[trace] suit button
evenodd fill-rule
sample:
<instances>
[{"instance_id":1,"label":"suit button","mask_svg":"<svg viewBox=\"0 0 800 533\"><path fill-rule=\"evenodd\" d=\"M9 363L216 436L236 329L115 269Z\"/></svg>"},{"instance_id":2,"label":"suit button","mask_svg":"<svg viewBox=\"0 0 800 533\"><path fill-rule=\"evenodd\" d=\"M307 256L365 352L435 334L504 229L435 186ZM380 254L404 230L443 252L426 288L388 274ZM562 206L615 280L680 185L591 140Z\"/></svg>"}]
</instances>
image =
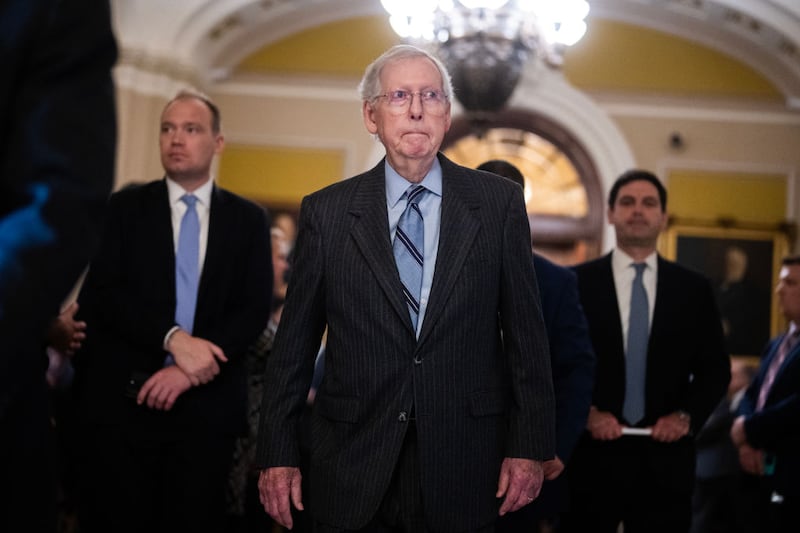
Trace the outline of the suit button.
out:
<instances>
[{"instance_id":1,"label":"suit button","mask_svg":"<svg viewBox=\"0 0 800 533\"><path fill-rule=\"evenodd\" d=\"M423 360L424 359L420 356L416 356L414 359L414 363L417 365L418 365L422 364Z\"/></svg>"},{"instance_id":2,"label":"suit button","mask_svg":"<svg viewBox=\"0 0 800 533\"><path fill-rule=\"evenodd\" d=\"M406 411L401 411L398 416L398 421L401 422L407 422L408 418L408 415Z\"/></svg>"}]
</instances>

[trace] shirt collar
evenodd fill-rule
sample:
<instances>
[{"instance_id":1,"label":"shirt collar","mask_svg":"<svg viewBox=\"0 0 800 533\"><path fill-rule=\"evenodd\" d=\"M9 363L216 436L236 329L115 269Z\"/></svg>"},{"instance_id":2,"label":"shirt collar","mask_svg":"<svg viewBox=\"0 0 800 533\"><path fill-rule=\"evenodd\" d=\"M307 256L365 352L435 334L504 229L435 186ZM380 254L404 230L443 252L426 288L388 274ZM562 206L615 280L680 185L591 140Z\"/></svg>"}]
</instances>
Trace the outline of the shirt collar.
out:
<instances>
[{"instance_id":1,"label":"shirt collar","mask_svg":"<svg viewBox=\"0 0 800 533\"><path fill-rule=\"evenodd\" d=\"M612 255L612 264L614 269L618 271L623 271L636 261L628 254L618 247L616 247ZM644 262L647 264L648 269L655 272L657 264L657 254L654 250L651 254L646 257Z\"/></svg>"},{"instance_id":2,"label":"shirt collar","mask_svg":"<svg viewBox=\"0 0 800 533\"><path fill-rule=\"evenodd\" d=\"M400 200L405 192L410 187L410 182L398 174L389 164L387 159L385 163L386 191L387 203L390 207L394 207ZM425 186L428 191L442 197L442 171L438 158L436 158L433 165L420 184Z\"/></svg>"},{"instance_id":3,"label":"shirt collar","mask_svg":"<svg viewBox=\"0 0 800 533\"><path fill-rule=\"evenodd\" d=\"M190 193L197 197L199 203L209 208L213 186L213 179L208 179L205 183ZM172 179L167 176L166 181L168 191L170 207L179 202L182 196L188 193L182 186Z\"/></svg>"}]
</instances>

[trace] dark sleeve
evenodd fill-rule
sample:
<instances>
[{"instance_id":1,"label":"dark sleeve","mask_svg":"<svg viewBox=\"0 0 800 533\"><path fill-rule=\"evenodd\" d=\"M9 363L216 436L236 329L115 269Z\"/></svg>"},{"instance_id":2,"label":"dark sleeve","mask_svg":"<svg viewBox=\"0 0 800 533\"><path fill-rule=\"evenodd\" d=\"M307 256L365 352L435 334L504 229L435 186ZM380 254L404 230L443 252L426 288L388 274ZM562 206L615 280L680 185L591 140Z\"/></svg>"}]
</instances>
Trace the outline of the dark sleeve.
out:
<instances>
[{"instance_id":1,"label":"dark sleeve","mask_svg":"<svg viewBox=\"0 0 800 533\"><path fill-rule=\"evenodd\" d=\"M244 217L243 227L239 228L237 237L241 239L236 254L237 259L235 267L231 274L235 279L228 281L221 306L225 309L224 313L214 313L208 329L197 331L197 335L211 341L220 346L228 356L243 356L248 346L254 342L268 324L273 281L269 223L268 214L261 208L247 202L239 208L247 211L248 216Z\"/></svg>"},{"instance_id":2,"label":"dark sleeve","mask_svg":"<svg viewBox=\"0 0 800 533\"><path fill-rule=\"evenodd\" d=\"M114 345L124 345L126 351L135 350L140 359L133 364L140 370L162 366L165 354L163 343L165 335L174 324L174 275L170 275L171 265L165 261L165 254L172 251L172 234L155 224L158 203L154 203L153 183L140 188L119 191L111 196L99 248L93 258L78 300L80 305L79 318L87 322L87 342L75 358L81 358L94 347L100 347L97 343L104 344L101 340L114 339ZM164 209L169 209L164 198Z\"/></svg>"},{"instance_id":3,"label":"dark sleeve","mask_svg":"<svg viewBox=\"0 0 800 533\"><path fill-rule=\"evenodd\" d=\"M594 378L595 357L589 336L587 322L578 295L576 275L571 271L562 268L562 289L553 303L556 307L553 315L553 323L548 327L553 373L553 377L556 400L557 451L559 458L566 463L585 428L592 397Z\"/></svg>"},{"instance_id":4,"label":"dark sleeve","mask_svg":"<svg viewBox=\"0 0 800 533\"><path fill-rule=\"evenodd\" d=\"M701 332L693 342L697 343L691 369L692 378L689 389L688 405L684 408L691 414L692 432L698 433L711 413L726 393L730 379L730 361L725 347L720 316L710 283L703 278L701 283L695 289L696 296L694 305L699 306L695 315L701 322L695 330Z\"/></svg>"},{"instance_id":5,"label":"dark sleeve","mask_svg":"<svg viewBox=\"0 0 800 533\"><path fill-rule=\"evenodd\" d=\"M764 376L774 354L770 357L762 357L762 367L756 380L752 383L745 396L749 404L740 405L740 412L746 415L745 428L748 442L755 448L773 450L779 447L795 447L800 444L800 367L796 364L783 364L779 372L788 374L780 375L780 388L778 399L774 401L772 397L762 410L756 411L755 406ZM777 349L777 339L770 350L774 353ZM776 393L776 385L773 385L772 392Z\"/></svg>"},{"instance_id":6,"label":"dark sleeve","mask_svg":"<svg viewBox=\"0 0 800 533\"><path fill-rule=\"evenodd\" d=\"M298 420L303 410L314 370L314 365L326 323L324 294L325 290L323 245L320 225L315 217L313 201L307 197L302 201L292 274L287 291L287 295L272 351L267 360L264 377L265 383L257 442L255 465L261 469L276 466L295 466L299 465Z\"/></svg>"},{"instance_id":7,"label":"dark sleeve","mask_svg":"<svg viewBox=\"0 0 800 533\"><path fill-rule=\"evenodd\" d=\"M530 243L530 231L521 188L514 186L505 212L499 306L504 348L510 371L511 392L516 407L510 411L506 450L506 457L528 458L538 460L549 460L555 456L555 406L549 348L546 329L542 315L540 298Z\"/></svg>"}]
</instances>

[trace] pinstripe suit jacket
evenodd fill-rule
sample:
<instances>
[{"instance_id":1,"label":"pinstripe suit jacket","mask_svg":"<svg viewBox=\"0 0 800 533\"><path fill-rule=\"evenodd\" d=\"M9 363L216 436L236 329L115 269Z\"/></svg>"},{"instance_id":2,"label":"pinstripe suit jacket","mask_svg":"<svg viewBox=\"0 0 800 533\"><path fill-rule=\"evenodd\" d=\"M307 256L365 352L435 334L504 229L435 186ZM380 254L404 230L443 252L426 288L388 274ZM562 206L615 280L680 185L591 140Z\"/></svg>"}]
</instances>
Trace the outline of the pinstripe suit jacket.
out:
<instances>
[{"instance_id":1,"label":"pinstripe suit jacket","mask_svg":"<svg viewBox=\"0 0 800 533\"><path fill-rule=\"evenodd\" d=\"M303 200L293 275L271 358L267 363L258 457L261 467L297 465L296 421L306 395L323 329L328 328L325 375L318 392L312 417L311 510L317 520L351 529L362 527L375 515L392 476L413 405L416 415L421 483L429 527L439 530L464 530L493 522L500 503L494 498L502 457L551 458L554 451L554 407L547 342L531 257L529 231L520 188L505 179L457 166L440 155L443 177L439 249L427 312L417 341L402 294L389 235L383 162L365 173L312 194Z\"/></svg>"}]
</instances>

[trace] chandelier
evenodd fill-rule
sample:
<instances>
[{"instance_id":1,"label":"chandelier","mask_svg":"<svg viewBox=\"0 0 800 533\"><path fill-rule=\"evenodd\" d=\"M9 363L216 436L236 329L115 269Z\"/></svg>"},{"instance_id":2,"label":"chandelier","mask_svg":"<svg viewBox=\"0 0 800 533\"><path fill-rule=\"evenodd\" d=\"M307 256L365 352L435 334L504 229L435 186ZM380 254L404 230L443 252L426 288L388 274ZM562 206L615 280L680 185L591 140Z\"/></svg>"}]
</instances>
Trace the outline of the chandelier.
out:
<instances>
[{"instance_id":1,"label":"chandelier","mask_svg":"<svg viewBox=\"0 0 800 533\"><path fill-rule=\"evenodd\" d=\"M529 58L536 58L548 66L558 68L563 62L564 49L580 40L586 30L585 18L589 10L589 3L582 0L381 0L382 5L390 15L390 23L395 32L406 42L426 48L440 57L450 72L457 97L466 111L476 116L498 111L503 108L513 92L521 76L525 64Z\"/></svg>"}]
</instances>

